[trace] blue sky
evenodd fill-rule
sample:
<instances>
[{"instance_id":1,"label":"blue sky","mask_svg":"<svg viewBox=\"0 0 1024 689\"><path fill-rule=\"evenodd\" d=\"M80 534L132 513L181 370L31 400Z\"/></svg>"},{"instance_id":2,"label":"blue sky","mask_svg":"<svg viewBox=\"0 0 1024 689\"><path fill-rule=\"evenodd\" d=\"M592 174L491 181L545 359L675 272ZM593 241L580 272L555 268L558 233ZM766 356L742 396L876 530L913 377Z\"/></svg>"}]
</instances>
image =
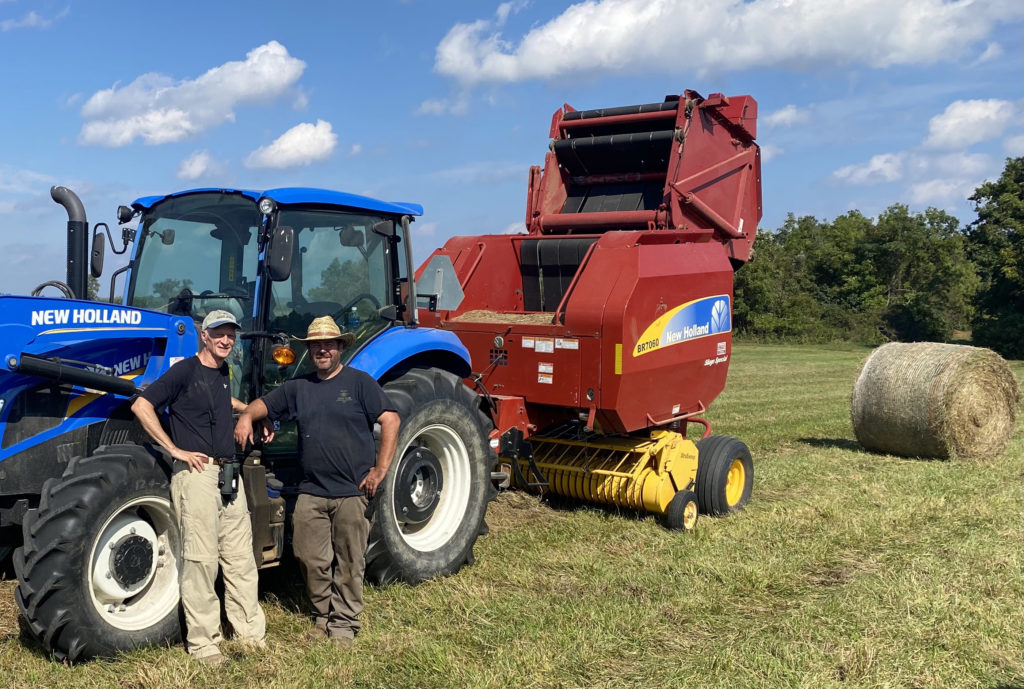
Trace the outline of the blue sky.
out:
<instances>
[{"instance_id":1,"label":"blue sky","mask_svg":"<svg viewBox=\"0 0 1024 689\"><path fill-rule=\"evenodd\" d=\"M975 216L967 198L981 181L998 177L1008 156L1024 155L1024 4L1017 0L592 0L588 2L378 0L374 2L118 2L102 0L0 0L0 86L4 95L0 159L0 292L26 293L43 280L65 279L65 212L48 198L51 184L67 185L82 197L90 222L114 222L115 207L141 196L204 186L244 187L315 186L424 205L425 214L413 228L418 260L452 236L516 231L522 228L528 167L542 162L552 113L565 102L581 109L660 101L684 90L754 96L759 104L759 139L763 155L763 228L776 229L790 213L829 220L854 208L872 217L893 203L946 209L968 224ZM119 264L108 251L107 274Z\"/></svg>"}]
</instances>

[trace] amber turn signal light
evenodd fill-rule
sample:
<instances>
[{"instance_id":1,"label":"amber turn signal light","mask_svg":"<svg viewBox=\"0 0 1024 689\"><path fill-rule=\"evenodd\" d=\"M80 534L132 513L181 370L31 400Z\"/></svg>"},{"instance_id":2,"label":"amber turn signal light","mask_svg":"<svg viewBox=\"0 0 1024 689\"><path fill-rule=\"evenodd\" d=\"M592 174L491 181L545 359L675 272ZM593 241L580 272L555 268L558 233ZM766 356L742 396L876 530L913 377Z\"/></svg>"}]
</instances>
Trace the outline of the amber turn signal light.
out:
<instances>
[{"instance_id":1,"label":"amber turn signal light","mask_svg":"<svg viewBox=\"0 0 1024 689\"><path fill-rule=\"evenodd\" d=\"M273 359L278 365L285 366L291 365L295 362L296 358L295 352L290 347L284 346L279 346L274 348L272 355Z\"/></svg>"}]
</instances>

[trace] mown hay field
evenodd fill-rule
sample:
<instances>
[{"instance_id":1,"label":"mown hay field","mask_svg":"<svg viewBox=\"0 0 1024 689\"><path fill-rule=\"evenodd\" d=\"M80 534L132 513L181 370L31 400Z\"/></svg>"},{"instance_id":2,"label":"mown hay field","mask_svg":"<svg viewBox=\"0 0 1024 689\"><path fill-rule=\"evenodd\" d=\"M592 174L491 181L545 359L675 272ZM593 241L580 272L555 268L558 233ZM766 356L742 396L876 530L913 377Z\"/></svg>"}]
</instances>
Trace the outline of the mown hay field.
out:
<instances>
[{"instance_id":1,"label":"mown hay field","mask_svg":"<svg viewBox=\"0 0 1024 689\"><path fill-rule=\"evenodd\" d=\"M139 650L115 660L66 666L50 661L20 628L9 581L0 589L0 662L6 669L4 687L177 686L300 687L341 686L492 687L990 687L1023 685L1022 432L1019 417L1009 449L1003 455L969 463L906 459L866 452L855 442L850 420L850 394L868 348L737 344L728 387L708 414L716 432L737 436L750 445L755 461L754 494L746 511L724 519L702 518L691 536L668 532L654 516L537 498L521 492L504 492L489 511L490 533L477 541L477 563L455 576L414 587L392 586L368 590L364 630L351 651L308 638L309 626L295 568L266 572L262 585L269 626L269 650L258 656L226 643L231 664L211 669L190 662L181 647ZM1010 362L1019 381L1024 375L1023 362Z\"/></svg>"}]
</instances>

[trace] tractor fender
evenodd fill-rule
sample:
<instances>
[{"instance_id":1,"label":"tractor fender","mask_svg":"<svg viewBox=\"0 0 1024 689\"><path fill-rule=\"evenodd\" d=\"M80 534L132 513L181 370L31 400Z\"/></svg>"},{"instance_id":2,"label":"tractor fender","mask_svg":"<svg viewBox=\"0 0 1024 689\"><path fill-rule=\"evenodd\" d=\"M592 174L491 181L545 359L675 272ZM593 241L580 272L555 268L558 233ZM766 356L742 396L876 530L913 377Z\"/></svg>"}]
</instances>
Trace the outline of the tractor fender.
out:
<instances>
[{"instance_id":1,"label":"tractor fender","mask_svg":"<svg viewBox=\"0 0 1024 689\"><path fill-rule=\"evenodd\" d=\"M472 370L469 352L456 335L448 331L419 327L395 327L384 332L366 345L347 363L365 372L379 381L392 371L403 368L402 363L412 359L435 358L434 364L449 371L459 377L468 377Z\"/></svg>"}]
</instances>

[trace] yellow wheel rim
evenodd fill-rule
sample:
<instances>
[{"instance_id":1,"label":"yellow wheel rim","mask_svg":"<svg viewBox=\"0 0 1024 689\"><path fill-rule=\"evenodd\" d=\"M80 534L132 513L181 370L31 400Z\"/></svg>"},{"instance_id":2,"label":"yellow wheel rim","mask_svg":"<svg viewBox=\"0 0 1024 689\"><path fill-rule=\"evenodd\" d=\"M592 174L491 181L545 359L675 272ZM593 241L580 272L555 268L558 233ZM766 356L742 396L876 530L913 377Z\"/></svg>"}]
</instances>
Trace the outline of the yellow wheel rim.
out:
<instances>
[{"instance_id":1,"label":"yellow wheel rim","mask_svg":"<svg viewBox=\"0 0 1024 689\"><path fill-rule=\"evenodd\" d=\"M687 502L683 512L683 527L687 532L694 528L697 518L698 512L698 507L696 501Z\"/></svg>"},{"instance_id":2,"label":"yellow wheel rim","mask_svg":"<svg viewBox=\"0 0 1024 689\"><path fill-rule=\"evenodd\" d=\"M729 507L737 505L742 497L746 481L746 474L744 465L741 459L736 458L732 463L729 470L725 491L726 501Z\"/></svg>"}]
</instances>

